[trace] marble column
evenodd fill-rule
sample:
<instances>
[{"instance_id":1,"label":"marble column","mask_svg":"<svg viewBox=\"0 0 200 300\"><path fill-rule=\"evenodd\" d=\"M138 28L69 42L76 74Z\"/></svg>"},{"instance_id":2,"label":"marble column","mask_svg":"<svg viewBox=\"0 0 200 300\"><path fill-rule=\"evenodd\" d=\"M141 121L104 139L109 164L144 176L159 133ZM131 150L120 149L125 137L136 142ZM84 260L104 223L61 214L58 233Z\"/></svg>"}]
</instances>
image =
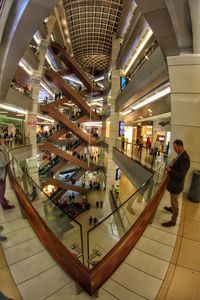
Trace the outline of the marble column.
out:
<instances>
[{"instance_id":1,"label":"marble column","mask_svg":"<svg viewBox=\"0 0 200 300\"><path fill-rule=\"evenodd\" d=\"M38 100L40 87L40 83L42 78L46 53L50 42L52 32L55 24L56 18L53 16L49 16L47 24L47 34L46 39L42 39L40 44L39 47L39 66L37 70L34 70L31 80L32 90L32 111L29 111L27 115L26 122L26 135L29 139L29 141L32 145L33 156L36 156L37 152L36 135L37 114L38 108Z\"/></svg>"},{"instance_id":2,"label":"marble column","mask_svg":"<svg viewBox=\"0 0 200 300\"><path fill-rule=\"evenodd\" d=\"M186 179L184 191L187 192L190 186L191 178L193 170L199 170L200 168L200 120L200 72L200 56L194 54L182 55L178 56L172 56L167 58L171 91L171 149L172 147L172 142L176 139L182 139L186 150L189 154L191 161L191 166ZM174 154L173 149L170 154Z\"/></svg>"},{"instance_id":3,"label":"marble column","mask_svg":"<svg viewBox=\"0 0 200 300\"><path fill-rule=\"evenodd\" d=\"M106 199L109 199L109 192L112 188L112 186L115 182L115 178L116 170L117 166L113 160L113 147L115 147L117 141L119 129L119 113L115 111L115 103L117 96L118 92L120 89L120 70L116 70L116 59L120 48L120 44L119 39L113 38L112 51L112 67L111 88L110 109L110 123L109 144L108 152L107 171L106 192Z\"/></svg>"},{"instance_id":4,"label":"marble column","mask_svg":"<svg viewBox=\"0 0 200 300\"><path fill-rule=\"evenodd\" d=\"M191 18L192 24L192 28L193 46L193 53L200 53L200 1L198 0L189 0L189 5Z\"/></svg>"}]
</instances>

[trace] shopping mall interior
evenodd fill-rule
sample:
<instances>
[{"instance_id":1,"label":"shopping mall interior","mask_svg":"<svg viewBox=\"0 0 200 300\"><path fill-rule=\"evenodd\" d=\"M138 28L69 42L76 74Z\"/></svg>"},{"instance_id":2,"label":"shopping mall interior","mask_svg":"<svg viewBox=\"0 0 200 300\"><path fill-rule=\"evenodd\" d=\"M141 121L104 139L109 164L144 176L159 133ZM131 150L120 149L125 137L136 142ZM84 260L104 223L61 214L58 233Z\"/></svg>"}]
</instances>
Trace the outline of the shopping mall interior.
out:
<instances>
[{"instance_id":1,"label":"shopping mall interior","mask_svg":"<svg viewBox=\"0 0 200 300\"><path fill-rule=\"evenodd\" d=\"M154 299L181 300L198 300L200 293L200 212L199 204L200 162L199 146L200 126L200 35L199 31L200 1L195 0L45 0L0 0L0 135L6 147L10 162L7 171L5 196L11 209L0 208L0 237L5 237L0 243L0 299L31 300L84 300L88 299L111 300L117 299L130 300ZM170 205L170 195L166 188L169 178L166 168L176 157L172 142L177 139L181 139L190 158L190 167L185 180L184 190L179 197L179 213L176 225L171 227L163 227L162 223L170 220L171 214L163 208Z\"/></svg>"}]
</instances>

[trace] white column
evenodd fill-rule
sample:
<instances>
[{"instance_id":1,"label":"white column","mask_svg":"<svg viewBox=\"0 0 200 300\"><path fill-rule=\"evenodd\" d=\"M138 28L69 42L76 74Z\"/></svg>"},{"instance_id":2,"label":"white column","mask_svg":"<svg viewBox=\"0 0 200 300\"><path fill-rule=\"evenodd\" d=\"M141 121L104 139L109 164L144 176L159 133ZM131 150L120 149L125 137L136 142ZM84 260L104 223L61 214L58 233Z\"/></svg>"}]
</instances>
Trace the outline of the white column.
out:
<instances>
[{"instance_id":1,"label":"white column","mask_svg":"<svg viewBox=\"0 0 200 300\"><path fill-rule=\"evenodd\" d=\"M200 53L200 1L198 0L189 0L190 13L191 17L192 25L193 45L193 53Z\"/></svg>"},{"instance_id":2,"label":"white column","mask_svg":"<svg viewBox=\"0 0 200 300\"><path fill-rule=\"evenodd\" d=\"M37 115L38 107L38 100L40 87L40 83L42 78L46 53L50 42L50 37L54 27L56 19L54 16L49 16L47 26L47 31L48 31L46 39L42 39L42 40L39 47L39 61L40 61L39 65L38 70L34 70L31 83L32 83L32 97L33 101L32 106L32 111L28 112L27 118L26 121L26 136L29 137L29 140L32 145L33 155L34 157L37 153L36 134Z\"/></svg>"},{"instance_id":3,"label":"white column","mask_svg":"<svg viewBox=\"0 0 200 300\"><path fill-rule=\"evenodd\" d=\"M116 59L119 51L120 45L120 41L115 38L113 38L112 51L112 69L111 90L110 111L110 125L109 144L108 155L107 172L106 193L106 199L109 199L109 192L112 188L113 183L114 185L115 179L116 169L116 165L114 162L112 157L113 153L113 147L115 147L116 141L118 137L119 127L119 113L115 111L115 103L117 96L118 92L120 89L120 70L116 70Z\"/></svg>"},{"instance_id":4,"label":"white column","mask_svg":"<svg viewBox=\"0 0 200 300\"><path fill-rule=\"evenodd\" d=\"M178 138L183 140L185 149L189 154L191 161L191 166L186 179L185 188L185 192L188 192L191 180L192 171L200 168L200 98L200 59L199 55L182 55L178 56L172 56L167 58L171 91L171 142Z\"/></svg>"}]
</instances>

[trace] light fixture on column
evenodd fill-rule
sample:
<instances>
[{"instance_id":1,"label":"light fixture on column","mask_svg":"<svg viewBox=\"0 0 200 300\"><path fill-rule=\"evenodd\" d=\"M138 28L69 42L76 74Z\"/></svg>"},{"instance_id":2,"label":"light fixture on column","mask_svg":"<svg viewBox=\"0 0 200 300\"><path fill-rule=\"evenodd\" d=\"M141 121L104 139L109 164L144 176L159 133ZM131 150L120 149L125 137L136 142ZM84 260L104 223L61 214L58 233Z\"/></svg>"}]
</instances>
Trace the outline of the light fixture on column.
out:
<instances>
[{"instance_id":1,"label":"light fixture on column","mask_svg":"<svg viewBox=\"0 0 200 300\"><path fill-rule=\"evenodd\" d=\"M8 105L0 104L0 108L5 109L9 111L10 111L22 114L26 114L27 112L27 110L20 109L16 107Z\"/></svg>"},{"instance_id":2,"label":"light fixture on column","mask_svg":"<svg viewBox=\"0 0 200 300\"><path fill-rule=\"evenodd\" d=\"M20 60L19 65L28 75L32 75L33 74L33 70L29 64L23 59L21 59L21 62Z\"/></svg>"},{"instance_id":3,"label":"light fixture on column","mask_svg":"<svg viewBox=\"0 0 200 300\"><path fill-rule=\"evenodd\" d=\"M146 105L147 104L148 104L157 100L169 94L170 94L170 87L167 87L162 90L158 92L156 92L156 93L141 101L139 101L139 103L132 106L131 108L134 110L136 110Z\"/></svg>"},{"instance_id":4,"label":"light fixture on column","mask_svg":"<svg viewBox=\"0 0 200 300\"><path fill-rule=\"evenodd\" d=\"M41 80L40 85L53 97L55 97L55 93L42 81Z\"/></svg>"},{"instance_id":5,"label":"light fixture on column","mask_svg":"<svg viewBox=\"0 0 200 300\"><path fill-rule=\"evenodd\" d=\"M142 30L141 34L135 40L132 46L132 48L130 52L132 52L128 58L128 59L126 59L124 64L123 67L124 69L122 72L126 75L133 64L136 60L138 56L149 40L153 34L153 33L147 22L146 22L143 29ZM126 62L127 60L129 59L130 60L128 64L126 64ZM124 66L125 66L127 67L124 68Z\"/></svg>"},{"instance_id":6,"label":"light fixture on column","mask_svg":"<svg viewBox=\"0 0 200 300\"><path fill-rule=\"evenodd\" d=\"M47 121L51 123L54 123L54 120L50 118L42 116L43 115L37 114L37 118Z\"/></svg>"}]
</instances>

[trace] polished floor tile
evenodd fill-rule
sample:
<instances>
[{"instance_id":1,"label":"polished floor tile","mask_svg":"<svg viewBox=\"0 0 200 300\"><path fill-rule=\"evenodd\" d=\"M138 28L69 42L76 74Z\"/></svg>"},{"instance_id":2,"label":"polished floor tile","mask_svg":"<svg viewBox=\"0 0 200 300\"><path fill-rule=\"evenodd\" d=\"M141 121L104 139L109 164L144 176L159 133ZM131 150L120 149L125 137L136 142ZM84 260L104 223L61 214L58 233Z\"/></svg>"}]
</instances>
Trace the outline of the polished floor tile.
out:
<instances>
[{"instance_id":1,"label":"polished floor tile","mask_svg":"<svg viewBox=\"0 0 200 300\"><path fill-rule=\"evenodd\" d=\"M182 238L180 249L180 251L177 264L186 268L189 268L198 271L200 271L200 250L199 252L200 246L200 242L191 240L190 239Z\"/></svg>"},{"instance_id":2,"label":"polished floor tile","mask_svg":"<svg viewBox=\"0 0 200 300\"><path fill-rule=\"evenodd\" d=\"M186 204L185 218L187 219L191 219L191 220L199 222L200 220L200 207L199 203L195 203L191 201L187 201Z\"/></svg>"},{"instance_id":3,"label":"polished floor tile","mask_svg":"<svg viewBox=\"0 0 200 300\"><path fill-rule=\"evenodd\" d=\"M9 297L14 299L15 300L22 300L23 298L20 294L18 290L11 274L9 268L5 267L0 269L0 289L3 293Z\"/></svg>"},{"instance_id":4,"label":"polished floor tile","mask_svg":"<svg viewBox=\"0 0 200 300\"><path fill-rule=\"evenodd\" d=\"M186 238L198 241L200 242L200 218L198 221L194 221L190 219L185 219L184 223L183 236Z\"/></svg>"},{"instance_id":5,"label":"polished floor tile","mask_svg":"<svg viewBox=\"0 0 200 300\"><path fill-rule=\"evenodd\" d=\"M7 266L7 262L4 251L3 250L0 245L0 269Z\"/></svg>"},{"instance_id":6,"label":"polished floor tile","mask_svg":"<svg viewBox=\"0 0 200 300\"><path fill-rule=\"evenodd\" d=\"M114 296L118 299L123 300L123 299L130 300L144 300L144 298L128 289L122 285L112 279L110 279L103 285L103 289L104 289ZM106 297L105 299L107 299Z\"/></svg>"},{"instance_id":7,"label":"polished floor tile","mask_svg":"<svg viewBox=\"0 0 200 300\"><path fill-rule=\"evenodd\" d=\"M44 299L56 292L58 290L62 288L67 284L73 280L57 265L44 272L39 275L28 280L18 285L18 288L22 296L23 300L35 300Z\"/></svg>"},{"instance_id":8,"label":"polished floor tile","mask_svg":"<svg viewBox=\"0 0 200 300\"><path fill-rule=\"evenodd\" d=\"M176 242L176 235L175 235L170 232L164 232L164 231L154 227L150 225L149 225L143 234L146 237L164 244L169 246L174 247L174 246Z\"/></svg>"},{"instance_id":9,"label":"polished floor tile","mask_svg":"<svg viewBox=\"0 0 200 300\"><path fill-rule=\"evenodd\" d=\"M32 228L30 227L26 227L22 229L14 232L8 233L7 236L8 240L3 243L3 248L5 249L13 246L24 242L31 239L36 236Z\"/></svg>"},{"instance_id":10,"label":"polished floor tile","mask_svg":"<svg viewBox=\"0 0 200 300\"><path fill-rule=\"evenodd\" d=\"M111 277L114 280L129 290L139 295L148 299L155 299L156 296L159 290L162 283L162 280L158 279L143 272L128 265L124 263L123 263Z\"/></svg>"},{"instance_id":11,"label":"polished floor tile","mask_svg":"<svg viewBox=\"0 0 200 300\"><path fill-rule=\"evenodd\" d=\"M173 247L166 245L163 244L145 237L143 236L142 236L135 246L135 248L140 250L146 253L158 258L167 262L170 262L172 255L173 251Z\"/></svg>"},{"instance_id":12,"label":"polished floor tile","mask_svg":"<svg viewBox=\"0 0 200 300\"><path fill-rule=\"evenodd\" d=\"M27 220L25 219L21 219L17 218L19 219L12 220L3 224L3 223L0 224L4 226L3 234L5 234L5 235L12 232L22 229L26 227L29 227L29 224Z\"/></svg>"},{"instance_id":13,"label":"polished floor tile","mask_svg":"<svg viewBox=\"0 0 200 300\"><path fill-rule=\"evenodd\" d=\"M12 274L15 279L16 284L18 284L30 279L38 275L54 266L56 263L46 251L42 251L38 253L21 261L14 264L10 265L10 270Z\"/></svg>"},{"instance_id":14,"label":"polished floor tile","mask_svg":"<svg viewBox=\"0 0 200 300\"><path fill-rule=\"evenodd\" d=\"M126 259L125 260L126 263L139 270L143 271L143 272L155 277L163 280L167 271L169 264L168 262L161 260L148 254L138 250L139 249L133 249Z\"/></svg>"},{"instance_id":15,"label":"polished floor tile","mask_svg":"<svg viewBox=\"0 0 200 300\"><path fill-rule=\"evenodd\" d=\"M166 295L165 300L198 300L200 299L199 294L200 296L200 283L199 285L200 279L200 272L196 272L196 271L177 266L175 269L173 277L170 285Z\"/></svg>"},{"instance_id":16,"label":"polished floor tile","mask_svg":"<svg viewBox=\"0 0 200 300\"><path fill-rule=\"evenodd\" d=\"M33 237L33 238L28 240L24 242L5 249L4 250L5 255L8 263L10 265L22 260L26 259L26 258L31 256L43 250L44 250L44 246L41 243L37 237Z\"/></svg>"}]
</instances>

